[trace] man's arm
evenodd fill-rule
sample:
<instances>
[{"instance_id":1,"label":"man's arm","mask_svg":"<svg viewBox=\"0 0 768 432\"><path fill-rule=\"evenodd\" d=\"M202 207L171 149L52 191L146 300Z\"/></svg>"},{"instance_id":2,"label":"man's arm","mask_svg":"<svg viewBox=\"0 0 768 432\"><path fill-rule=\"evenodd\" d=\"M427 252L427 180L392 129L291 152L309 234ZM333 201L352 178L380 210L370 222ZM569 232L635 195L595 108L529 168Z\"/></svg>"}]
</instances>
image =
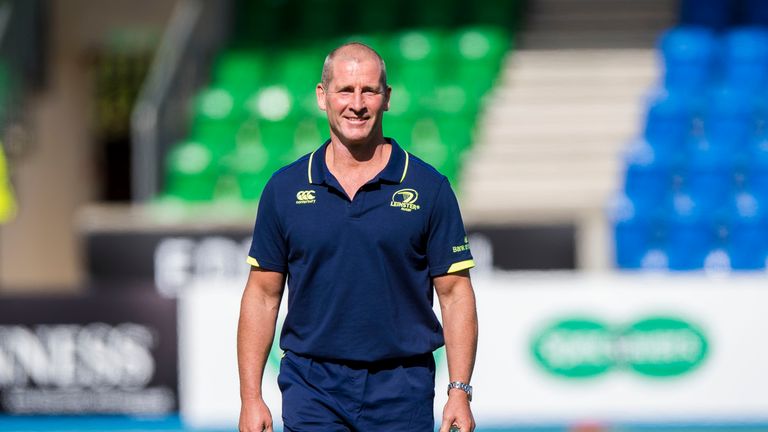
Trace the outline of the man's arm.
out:
<instances>
[{"instance_id":1,"label":"man's arm","mask_svg":"<svg viewBox=\"0 0 768 432\"><path fill-rule=\"evenodd\" d=\"M474 366L477 347L478 325L475 297L468 270L435 277L433 281L439 300L443 323L450 382L457 381L469 384ZM475 424L471 411L467 393L460 389L451 389L448 401L444 409L440 432L448 432L451 425L455 424L464 432L473 432Z\"/></svg>"},{"instance_id":2,"label":"man's arm","mask_svg":"<svg viewBox=\"0 0 768 432\"><path fill-rule=\"evenodd\" d=\"M272 431L272 417L262 397L262 389L261 384L264 370L274 336L277 316L283 292L285 277L282 273L265 270L252 266L241 302L240 316L238 325L237 348L240 381L241 407L239 430L243 432L253 432Z\"/></svg>"}]
</instances>

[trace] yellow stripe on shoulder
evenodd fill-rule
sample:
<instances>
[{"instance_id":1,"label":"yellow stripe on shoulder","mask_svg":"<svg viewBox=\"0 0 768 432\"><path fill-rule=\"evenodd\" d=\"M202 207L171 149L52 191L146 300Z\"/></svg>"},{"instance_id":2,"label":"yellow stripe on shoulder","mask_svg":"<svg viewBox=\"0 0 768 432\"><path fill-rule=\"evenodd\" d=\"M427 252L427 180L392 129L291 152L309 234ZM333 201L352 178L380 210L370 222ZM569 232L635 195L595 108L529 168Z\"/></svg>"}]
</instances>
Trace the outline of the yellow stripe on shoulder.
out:
<instances>
[{"instance_id":1,"label":"yellow stripe on shoulder","mask_svg":"<svg viewBox=\"0 0 768 432\"><path fill-rule=\"evenodd\" d=\"M258 262L255 258L248 256L247 260L245 261L249 264L256 267L260 267L259 263Z\"/></svg>"},{"instance_id":2,"label":"yellow stripe on shoulder","mask_svg":"<svg viewBox=\"0 0 768 432\"><path fill-rule=\"evenodd\" d=\"M462 270L469 269L476 266L475 265L474 260L470 259L470 260L461 261L453 264L450 266L446 273L454 273Z\"/></svg>"}]
</instances>

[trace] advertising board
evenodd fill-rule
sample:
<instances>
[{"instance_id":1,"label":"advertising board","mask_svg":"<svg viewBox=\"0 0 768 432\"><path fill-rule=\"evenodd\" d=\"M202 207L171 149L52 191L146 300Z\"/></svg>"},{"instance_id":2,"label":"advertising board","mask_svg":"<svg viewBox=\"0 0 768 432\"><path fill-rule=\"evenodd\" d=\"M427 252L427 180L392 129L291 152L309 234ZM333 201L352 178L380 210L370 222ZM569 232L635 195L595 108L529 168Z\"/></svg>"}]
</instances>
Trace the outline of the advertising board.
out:
<instances>
[{"instance_id":1,"label":"advertising board","mask_svg":"<svg viewBox=\"0 0 768 432\"><path fill-rule=\"evenodd\" d=\"M159 415L178 411L176 301L161 297L151 292L135 292L125 294L95 295L80 297L8 298L0 299L0 411L9 414L110 414Z\"/></svg>"}]
</instances>

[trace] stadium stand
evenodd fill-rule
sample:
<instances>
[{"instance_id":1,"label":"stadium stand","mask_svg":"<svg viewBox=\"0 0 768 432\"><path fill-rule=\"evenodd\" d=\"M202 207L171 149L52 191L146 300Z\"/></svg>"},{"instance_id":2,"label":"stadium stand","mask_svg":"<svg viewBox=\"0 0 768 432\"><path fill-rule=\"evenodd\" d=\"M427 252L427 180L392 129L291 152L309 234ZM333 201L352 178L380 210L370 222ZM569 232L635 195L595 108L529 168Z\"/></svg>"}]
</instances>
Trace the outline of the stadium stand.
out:
<instances>
[{"instance_id":1,"label":"stadium stand","mask_svg":"<svg viewBox=\"0 0 768 432\"><path fill-rule=\"evenodd\" d=\"M632 1L590 1L544 0L531 3L525 23L519 34L519 47L505 63L500 86L491 101L479 128L478 142L467 162L462 181L462 210L470 223L502 223L529 226L572 224L576 227L577 268L604 269L612 267L610 250L611 236L603 209L621 176L620 145L633 135L642 112L637 102L655 79L655 55L652 49L657 33L674 22L674 1L654 1L640 6Z\"/></svg>"},{"instance_id":2,"label":"stadium stand","mask_svg":"<svg viewBox=\"0 0 768 432\"><path fill-rule=\"evenodd\" d=\"M768 28L760 25L768 9L764 2L738 2L708 1L706 8L699 2L683 1L681 5L681 25L667 31L660 40L659 51L664 63L660 88L648 104L644 135L627 151L624 195L615 209L616 264L623 269L656 268L676 270L757 270L765 268L768 255L768 226L765 221L765 207L768 197L765 181L765 160L766 82L768 75Z\"/></svg>"},{"instance_id":3,"label":"stadium stand","mask_svg":"<svg viewBox=\"0 0 768 432\"><path fill-rule=\"evenodd\" d=\"M316 106L314 91L318 71L329 48L346 41L361 40L382 51L388 62L388 75L394 91L393 112L386 117L385 134L396 138L406 148L419 155L457 183L464 156L472 144L474 126L483 106L483 98L493 87L504 55L508 52L511 35L503 26L475 25L452 30L408 29L374 37L369 35L332 38L303 46L289 46L276 50L253 49L226 50L220 54L214 67L212 82L195 97L192 131L187 138L173 147L167 157L166 192L168 196L194 202L227 199L255 200L274 170L315 149L328 134L326 120Z\"/></svg>"}]
</instances>

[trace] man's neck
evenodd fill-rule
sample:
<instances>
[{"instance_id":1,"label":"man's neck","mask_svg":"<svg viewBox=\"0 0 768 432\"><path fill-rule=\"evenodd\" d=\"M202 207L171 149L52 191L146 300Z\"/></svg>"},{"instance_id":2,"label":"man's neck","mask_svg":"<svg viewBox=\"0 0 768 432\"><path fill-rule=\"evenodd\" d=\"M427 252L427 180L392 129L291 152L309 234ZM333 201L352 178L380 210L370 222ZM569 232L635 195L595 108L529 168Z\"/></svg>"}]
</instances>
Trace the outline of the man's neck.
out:
<instances>
[{"instance_id":1,"label":"man's neck","mask_svg":"<svg viewBox=\"0 0 768 432\"><path fill-rule=\"evenodd\" d=\"M345 143L336 137L332 136L329 150L326 154L326 163L337 170L346 172L369 168L373 165L380 165L384 157L389 157L389 144L382 136L371 139L363 143Z\"/></svg>"},{"instance_id":2,"label":"man's neck","mask_svg":"<svg viewBox=\"0 0 768 432\"><path fill-rule=\"evenodd\" d=\"M325 155L326 164L332 174L338 181L350 200L353 200L359 189L384 169L388 162L391 154L391 145L382 138L378 140L371 140L364 146L359 144L353 145L346 145L338 140L331 139L331 143Z\"/></svg>"}]
</instances>

